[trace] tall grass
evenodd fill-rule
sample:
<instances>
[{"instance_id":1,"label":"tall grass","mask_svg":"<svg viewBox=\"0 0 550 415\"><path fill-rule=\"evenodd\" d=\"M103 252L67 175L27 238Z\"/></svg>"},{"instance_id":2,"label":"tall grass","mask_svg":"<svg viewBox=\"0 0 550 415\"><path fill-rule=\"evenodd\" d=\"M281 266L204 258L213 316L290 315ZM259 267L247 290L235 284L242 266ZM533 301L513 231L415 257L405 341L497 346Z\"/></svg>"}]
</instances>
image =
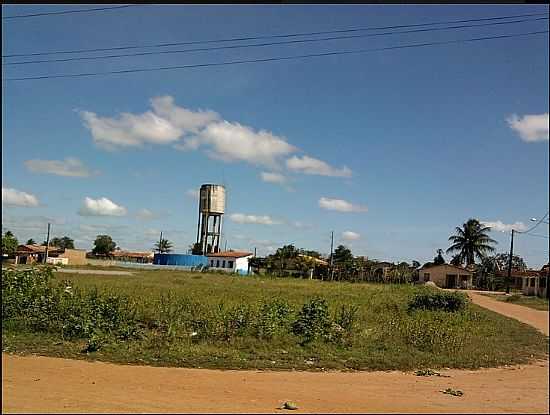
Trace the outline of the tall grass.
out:
<instances>
[{"instance_id":1,"label":"tall grass","mask_svg":"<svg viewBox=\"0 0 550 415\"><path fill-rule=\"evenodd\" d=\"M5 270L2 276L3 351L38 351L48 354L71 356L80 355L119 362L144 362L152 364L230 368L303 368L410 369L420 367L478 367L525 361L529 358L546 356L548 340L531 328L467 303L463 294L442 294L435 289L409 286L358 285L312 281L297 281L157 271L145 271L130 277L100 277L71 275L71 281L57 279L49 267L25 271Z\"/></svg>"}]
</instances>

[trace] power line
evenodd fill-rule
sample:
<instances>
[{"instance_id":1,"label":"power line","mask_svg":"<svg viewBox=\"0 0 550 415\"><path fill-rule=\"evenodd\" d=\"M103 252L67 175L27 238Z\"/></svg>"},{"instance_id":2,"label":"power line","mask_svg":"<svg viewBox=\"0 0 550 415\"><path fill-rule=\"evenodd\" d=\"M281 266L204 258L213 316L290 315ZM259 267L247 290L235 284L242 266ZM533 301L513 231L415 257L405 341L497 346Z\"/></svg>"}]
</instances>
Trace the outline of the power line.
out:
<instances>
[{"instance_id":1,"label":"power line","mask_svg":"<svg viewBox=\"0 0 550 415\"><path fill-rule=\"evenodd\" d=\"M545 215L540 219L537 222L537 223L527 230L525 231L515 231L518 233L523 234L527 234L539 226L544 220L548 215L550 212L550 211L547 211Z\"/></svg>"},{"instance_id":2,"label":"power line","mask_svg":"<svg viewBox=\"0 0 550 415\"><path fill-rule=\"evenodd\" d=\"M53 12L47 12L31 14L21 15L3 16L2 19L12 19L34 17L54 15L58 15L74 13L80 13L102 11L107 11L117 9L132 7L137 5L121 5L123 6L105 7L88 9L68 10Z\"/></svg>"},{"instance_id":3,"label":"power line","mask_svg":"<svg viewBox=\"0 0 550 415\"><path fill-rule=\"evenodd\" d=\"M334 56L339 55L368 53L372 52L390 50L423 47L482 41L486 40L510 38L541 34L546 34L550 31L537 31L524 33L476 38L452 40L448 41L420 43L379 48L358 50L328 52L324 53L290 56L256 59L240 60L221 62L215 62L200 64L172 66L151 68L141 68L113 71L83 73L71 74L44 75L40 76L12 78L6 78L5 81L21 81L60 78L68 78L85 77L105 75L160 71L166 70L187 69L204 67L234 65L238 64L270 62L276 61L302 59L316 57Z\"/></svg>"},{"instance_id":4,"label":"power line","mask_svg":"<svg viewBox=\"0 0 550 415\"><path fill-rule=\"evenodd\" d=\"M36 52L20 54L14 54L2 55L3 58L16 57L25 57L46 55L59 54L68 54L92 52L99 52L119 50L147 48L156 48L161 47L203 44L255 40L293 37L302 36L308 36L366 31L407 28L419 27L435 25L489 21L542 16L548 16L548 13L535 13L531 14L500 16L474 19L454 20L403 25L398 25L374 27L363 27L325 31L295 33L287 34L267 35L227 38L206 40L162 43L147 45L132 45L117 47L111 47L58 51L40 52Z\"/></svg>"},{"instance_id":5,"label":"power line","mask_svg":"<svg viewBox=\"0 0 550 415\"><path fill-rule=\"evenodd\" d=\"M54 63L85 60L98 60L128 57L143 56L165 54L175 54L207 51L229 49L234 49L280 45L329 41L356 38L374 37L381 36L405 34L424 32L440 31L500 25L519 23L532 21L547 20L547 18L536 18L534 19L527 19L511 21L464 25L436 28L415 29L404 31L354 35L329 37L314 39L305 39L255 44L236 45L189 49L183 50L158 51L152 52L142 52L126 54L84 57L75 57L59 59L53 59L13 62L3 63L2 66L8 66L43 63Z\"/></svg>"},{"instance_id":6,"label":"power line","mask_svg":"<svg viewBox=\"0 0 550 415\"><path fill-rule=\"evenodd\" d=\"M536 234L526 233L524 233L518 232L524 235L530 236L543 238L548 239L550 239L550 237L548 236Z\"/></svg>"}]
</instances>

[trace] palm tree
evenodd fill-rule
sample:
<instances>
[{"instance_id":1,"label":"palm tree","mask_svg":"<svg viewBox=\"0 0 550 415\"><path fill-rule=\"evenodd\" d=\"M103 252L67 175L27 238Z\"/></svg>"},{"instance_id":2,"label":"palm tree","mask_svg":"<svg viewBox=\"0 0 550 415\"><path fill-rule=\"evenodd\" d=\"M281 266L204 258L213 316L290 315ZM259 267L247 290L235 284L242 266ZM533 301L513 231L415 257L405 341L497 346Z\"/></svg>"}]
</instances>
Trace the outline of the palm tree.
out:
<instances>
[{"instance_id":1,"label":"palm tree","mask_svg":"<svg viewBox=\"0 0 550 415\"><path fill-rule=\"evenodd\" d=\"M160 253L167 253L172 251L172 243L166 239L161 239L160 241L155 244L155 249Z\"/></svg>"},{"instance_id":2,"label":"palm tree","mask_svg":"<svg viewBox=\"0 0 550 415\"><path fill-rule=\"evenodd\" d=\"M491 245L498 243L488 236L487 232L491 229L483 225L476 219L470 219L461 227L456 227L456 231L455 235L450 236L449 241L453 244L447 249L446 253L458 253L459 258L465 260L467 265L475 264L475 258L482 260L486 254L495 250Z\"/></svg>"}]
</instances>

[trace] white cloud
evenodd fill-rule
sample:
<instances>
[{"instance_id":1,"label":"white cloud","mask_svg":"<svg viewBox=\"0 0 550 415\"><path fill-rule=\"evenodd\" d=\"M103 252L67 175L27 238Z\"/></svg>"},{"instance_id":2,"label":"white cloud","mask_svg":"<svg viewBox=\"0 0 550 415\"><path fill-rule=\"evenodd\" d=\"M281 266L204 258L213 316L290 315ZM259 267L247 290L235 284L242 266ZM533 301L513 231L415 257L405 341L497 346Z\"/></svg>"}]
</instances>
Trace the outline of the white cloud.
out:
<instances>
[{"instance_id":1,"label":"white cloud","mask_svg":"<svg viewBox=\"0 0 550 415\"><path fill-rule=\"evenodd\" d=\"M327 210L333 210L343 212L367 212L367 206L357 205L353 204L347 201L340 199L334 199L323 197L321 197L318 202L320 207Z\"/></svg>"},{"instance_id":2,"label":"white cloud","mask_svg":"<svg viewBox=\"0 0 550 415\"><path fill-rule=\"evenodd\" d=\"M352 172L346 165L339 169L333 167L321 160L304 155L303 157L294 156L286 160L286 164L289 169L306 174L313 175L317 175L337 177L351 177Z\"/></svg>"},{"instance_id":3,"label":"white cloud","mask_svg":"<svg viewBox=\"0 0 550 415\"><path fill-rule=\"evenodd\" d=\"M357 240L360 238L360 234L356 233L352 231L344 231L342 234L342 239L349 241Z\"/></svg>"},{"instance_id":4,"label":"white cloud","mask_svg":"<svg viewBox=\"0 0 550 415\"><path fill-rule=\"evenodd\" d=\"M122 216L126 215L127 211L125 207L118 205L105 197L97 199L93 199L88 197L85 197L82 207L79 209L78 214L82 216Z\"/></svg>"},{"instance_id":5,"label":"white cloud","mask_svg":"<svg viewBox=\"0 0 550 415\"><path fill-rule=\"evenodd\" d=\"M11 188L6 188L2 187L2 203L7 206L28 207L35 207L39 205L39 202L36 196L28 193Z\"/></svg>"},{"instance_id":6,"label":"white cloud","mask_svg":"<svg viewBox=\"0 0 550 415\"><path fill-rule=\"evenodd\" d=\"M304 223L299 221L294 221L290 223L290 225L298 229L309 229L313 228L313 225Z\"/></svg>"},{"instance_id":7,"label":"white cloud","mask_svg":"<svg viewBox=\"0 0 550 415\"><path fill-rule=\"evenodd\" d=\"M263 130L256 132L252 128L236 123L231 123L227 121L222 121L210 124L200 133L201 142L212 147L207 152L211 157L227 161L244 161L256 165L263 165L271 167L277 167L277 158L296 151L295 147L286 142L284 138L276 136L270 132Z\"/></svg>"},{"instance_id":8,"label":"white cloud","mask_svg":"<svg viewBox=\"0 0 550 415\"><path fill-rule=\"evenodd\" d=\"M200 196L200 190L198 189L188 189L185 194L189 197L194 199L198 200Z\"/></svg>"},{"instance_id":9,"label":"white cloud","mask_svg":"<svg viewBox=\"0 0 550 415\"><path fill-rule=\"evenodd\" d=\"M161 97L156 97L151 99L151 104L154 110L155 114L167 120L174 126L185 132L197 133L202 128L211 122L219 120L219 116L216 112L199 110L195 112L179 106L175 105L173 97L169 96L163 96Z\"/></svg>"},{"instance_id":10,"label":"white cloud","mask_svg":"<svg viewBox=\"0 0 550 415\"><path fill-rule=\"evenodd\" d=\"M522 222L517 222L513 224L506 224L499 220L497 221L482 221L481 223L486 226L490 227L492 231L499 231L508 232L512 230L513 229L517 231L523 231L527 229L526 225Z\"/></svg>"},{"instance_id":11,"label":"white cloud","mask_svg":"<svg viewBox=\"0 0 550 415\"><path fill-rule=\"evenodd\" d=\"M44 173L70 177L88 177L98 172L93 172L87 167L77 158L68 157L63 160L45 160L35 159L24 161L25 166L31 171L37 173Z\"/></svg>"},{"instance_id":12,"label":"white cloud","mask_svg":"<svg viewBox=\"0 0 550 415\"><path fill-rule=\"evenodd\" d=\"M151 211L149 209L143 208L144 209L141 209L137 212L136 217L137 219L145 221L153 219L157 216Z\"/></svg>"},{"instance_id":13,"label":"white cloud","mask_svg":"<svg viewBox=\"0 0 550 415\"><path fill-rule=\"evenodd\" d=\"M122 147L141 146L146 143L163 144L171 143L177 141L183 133L183 131L169 122L150 111L137 115L126 113L121 113L117 118L101 117L92 112L86 111L81 111L80 114L84 121L85 125L90 131L95 142L100 146L109 149L113 149L117 147Z\"/></svg>"},{"instance_id":14,"label":"white cloud","mask_svg":"<svg viewBox=\"0 0 550 415\"><path fill-rule=\"evenodd\" d=\"M261 172L261 177L262 181L270 183L279 184L285 184L287 180L287 178L283 175L278 173L270 172Z\"/></svg>"},{"instance_id":15,"label":"white cloud","mask_svg":"<svg viewBox=\"0 0 550 415\"><path fill-rule=\"evenodd\" d=\"M507 118L507 121L511 129L512 129L519 133L521 140L528 142L533 142L549 140L549 113L540 114L526 115L522 117L518 117L518 115L514 114Z\"/></svg>"},{"instance_id":16,"label":"white cloud","mask_svg":"<svg viewBox=\"0 0 550 415\"><path fill-rule=\"evenodd\" d=\"M255 224L272 225L276 225L282 223L275 220L270 217L271 216L266 215L262 216L253 215L249 215L238 213L236 213L229 216L232 221L237 223L244 224Z\"/></svg>"}]
</instances>

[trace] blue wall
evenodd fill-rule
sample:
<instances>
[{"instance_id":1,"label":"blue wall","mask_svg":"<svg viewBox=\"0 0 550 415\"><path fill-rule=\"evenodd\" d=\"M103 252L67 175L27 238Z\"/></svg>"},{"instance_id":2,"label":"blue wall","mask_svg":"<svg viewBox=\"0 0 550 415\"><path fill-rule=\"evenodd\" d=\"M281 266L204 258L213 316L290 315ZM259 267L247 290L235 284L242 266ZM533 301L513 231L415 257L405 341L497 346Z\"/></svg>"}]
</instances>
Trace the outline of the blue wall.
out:
<instances>
[{"instance_id":1,"label":"blue wall","mask_svg":"<svg viewBox=\"0 0 550 415\"><path fill-rule=\"evenodd\" d=\"M208 265L208 261L206 256L185 254L154 254L153 264L158 265L169 265L186 266L190 267L203 265L204 266Z\"/></svg>"}]
</instances>

